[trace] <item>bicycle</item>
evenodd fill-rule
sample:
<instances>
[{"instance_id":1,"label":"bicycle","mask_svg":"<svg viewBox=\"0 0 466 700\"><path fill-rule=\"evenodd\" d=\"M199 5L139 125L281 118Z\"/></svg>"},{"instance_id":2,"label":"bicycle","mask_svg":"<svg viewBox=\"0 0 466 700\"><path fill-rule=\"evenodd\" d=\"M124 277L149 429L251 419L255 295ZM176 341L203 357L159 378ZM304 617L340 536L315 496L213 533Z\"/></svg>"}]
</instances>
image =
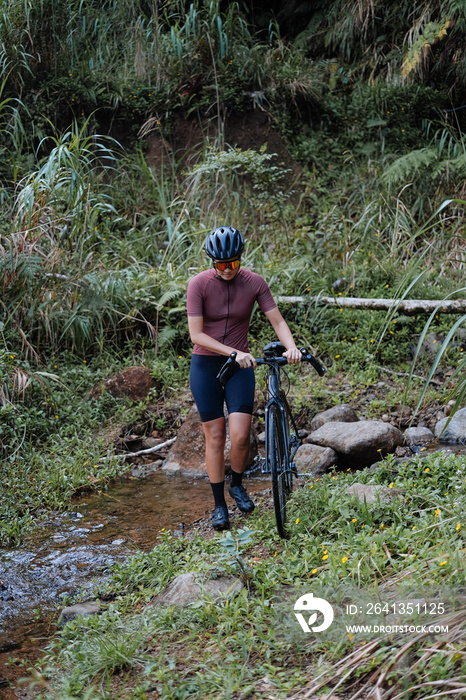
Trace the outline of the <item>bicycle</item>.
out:
<instances>
[{"instance_id":1,"label":"bicycle","mask_svg":"<svg viewBox=\"0 0 466 700\"><path fill-rule=\"evenodd\" d=\"M261 473L271 473L273 499L277 529L279 537L286 538L286 504L293 490L293 476L299 477L293 459L301 443L293 415L281 382L281 368L288 364L286 359L282 354L287 350L280 341L276 341L264 346L264 357L257 359L257 366L267 366L266 384L267 400L265 411L265 457L260 460ZM224 385L237 369L236 353L232 353L217 377ZM300 348L302 361L310 363L321 377L327 370L304 348Z\"/></svg>"}]
</instances>

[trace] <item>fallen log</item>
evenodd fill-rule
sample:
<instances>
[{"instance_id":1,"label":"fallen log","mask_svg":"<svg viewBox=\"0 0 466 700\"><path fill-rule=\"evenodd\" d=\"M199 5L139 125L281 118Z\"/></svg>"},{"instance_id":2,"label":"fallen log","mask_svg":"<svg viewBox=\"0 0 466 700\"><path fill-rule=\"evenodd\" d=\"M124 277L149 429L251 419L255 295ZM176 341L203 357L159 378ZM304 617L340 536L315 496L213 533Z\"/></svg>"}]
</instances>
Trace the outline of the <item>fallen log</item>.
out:
<instances>
[{"instance_id":1,"label":"fallen log","mask_svg":"<svg viewBox=\"0 0 466 700\"><path fill-rule=\"evenodd\" d=\"M161 450L172 444L176 439L176 437L173 437L153 447L141 450L134 452L129 452L118 454L118 458L125 459L142 455L150 454ZM108 459L108 455L97 460L97 464L105 461Z\"/></svg>"},{"instance_id":2,"label":"fallen log","mask_svg":"<svg viewBox=\"0 0 466 700\"><path fill-rule=\"evenodd\" d=\"M282 303L292 303L313 302L317 304L321 303L342 308L377 310L388 310L395 308L396 311L407 314L424 314L434 312L451 314L466 313L466 299L444 300L380 299L348 297L308 296L278 296L278 301Z\"/></svg>"},{"instance_id":3,"label":"fallen log","mask_svg":"<svg viewBox=\"0 0 466 700\"><path fill-rule=\"evenodd\" d=\"M137 456L150 454L161 450L175 442L176 437L170 439L153 447L141 450L134 452L129 452L117 456L124 458L128 458Z\"/></svg>"}]
</instances>

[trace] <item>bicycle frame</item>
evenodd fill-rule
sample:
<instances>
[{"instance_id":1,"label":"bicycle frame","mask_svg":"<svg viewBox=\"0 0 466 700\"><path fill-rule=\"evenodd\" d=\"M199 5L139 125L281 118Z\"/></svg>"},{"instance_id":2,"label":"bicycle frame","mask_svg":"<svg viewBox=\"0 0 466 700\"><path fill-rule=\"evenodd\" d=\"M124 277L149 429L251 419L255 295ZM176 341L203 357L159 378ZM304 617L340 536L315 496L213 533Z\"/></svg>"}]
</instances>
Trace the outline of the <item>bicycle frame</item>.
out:
<instances>
[{"instance_id":1,"label":"bicycle frame","mask_svg":"<svg viewBox=\"0 0 466 700\"><path fill-rule=\"evenodd\" d=\"M265 458L256 458L260 463L261 472L271 474L273 500L278 533L282 537L286 537L286 503L293 490L293 475L298 476L293 459L301 443L298 434L298 430L284 391L281 385L280 368L288 364L288 360L284 357L285 349L282 343L275 341L264 348L265 357L256 360L258 366L266 364L268 368L267 383L267 401L265 411ZM233 352L216 377L224 386L236 369L236 352ZM311 364L321 377L326 370L305 348L301 348L302 360Z\"/></svg>"},{"instance_id":2,"label":"bicycle frame","mask_svg":"<svg viewBox=\"0 0 466 700\"><path fill-rule=\"evenodd\" d=\"M285 452L285 460L286 468L288 468L301 444L296 424L285 394L281 387L280 372L279 366L265 360L258 360L258 364L267 364L269 369L269 375L267 385L268 401L265 408L265 423L266 437L265 444L266 448L265 461L261 466L262 473L270 473L270 442L268 433L270 424L269 417L270 411L272 406L276 406L280 419L283 435L286 437L284 446ZM293 432L290 433L290 423Z\"/></svg>"}]
</instances>

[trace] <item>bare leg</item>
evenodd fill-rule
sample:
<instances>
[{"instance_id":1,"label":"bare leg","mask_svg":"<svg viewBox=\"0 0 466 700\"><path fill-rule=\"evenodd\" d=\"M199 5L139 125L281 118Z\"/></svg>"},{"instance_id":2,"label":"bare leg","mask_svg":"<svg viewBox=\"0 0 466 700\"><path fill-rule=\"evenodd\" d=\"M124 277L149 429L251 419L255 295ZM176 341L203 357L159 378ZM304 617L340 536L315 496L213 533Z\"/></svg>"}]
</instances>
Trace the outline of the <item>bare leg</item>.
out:
<instances>
[{"instance_id":1,"label":"bare leg","mask_svg":"<svg viewBox=\"0 0 466 700\"><path fill-rule=\"evenodd\" d=\"M212 525L214 529L219 530L229 529L230 525L228 511L224 496L225 464L224 453L226 438L226 426L224 417L203 423L204 430L206 441L206 447L205 454L207 471L213 494L215 503L215 507L212 517Z\"/></svg>"},{"instance_id":2,"label":"bare leg","mask_svg":"<svg viewBox=\"0 0 466 700\"><path fill-rule=\"evenodd\" d=\"M225 475L225 464L224 453L226 438L226 430L225 419L223 417L202 423L206 440L206 448L205 452L206 460L206 464L208 476L211 483L218 483L224 481Z\"/></svg>"},{"instance_id":3,"label":"bare leg","mask_svg":"<svg viewBox=\"0 0 466 700\"><path fill-rule=\"evenodd\" d=\"M229 415L229 428L231 441L230 460L232 471L231 481L229 489L229 493L236 502L239 509L245 513L250 513L254 508L254 503L247 494L246 490L242 485L242 475L245 469L250 446L251 415L242 413L233 413Z\"/></svg>"},{"instance_id":4,"label":"bare leg","mask_svg":"<svg viewBox=\"0 0 466 700\"><path fill-rule=\"evenodd\" d=\"M250 447L250 433L252 416L244 413L231 413L229 416L229 430L231 443L230 456L230 462L232 470L238 473L242 474L245 469Z\"/></svg>"}]
</instances>

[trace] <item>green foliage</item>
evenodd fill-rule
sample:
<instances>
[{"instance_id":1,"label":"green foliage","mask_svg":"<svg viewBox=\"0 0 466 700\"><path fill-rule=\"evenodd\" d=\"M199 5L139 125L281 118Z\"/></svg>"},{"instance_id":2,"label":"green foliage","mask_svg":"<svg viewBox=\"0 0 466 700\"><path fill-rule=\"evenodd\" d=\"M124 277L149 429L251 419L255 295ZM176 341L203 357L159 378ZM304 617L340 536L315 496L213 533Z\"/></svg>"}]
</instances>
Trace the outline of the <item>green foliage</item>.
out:
<instances>
[{"instance_id":1,"label":"green foliage","mask_svg":"<svg viewBox=\"0 0 466 700\"><path fill-rule=\"evenodd\" d=\"M102 438L95 438L111 415L118 422L126 409L124 402L118 401L106 393L91 401L87 395L94 384L107 377L111 366L115 366L115 358L107 355L99 360L86 360L67 354L57 355L45 369L38 371L29 363L13 353L2 353L0 363L0 386L2 402L0 406L0 470L3 486L0 508L0 540L4 546L20 542L24 534L47 509L60 509L65 507L72 495L82 487L93 488L104 488L110 479L127 469L127 465L119 465Z\"/></svg>"},{"instance_id":2,"label":"green foliage","mask_svg":"<svg viewBox=\"0 0 466 700\"><path fill-rule=\"evenodd\" d=\"M69 622L47 651L35 675L46 697L65 697L72 692L80 697L88 687L99 687L97 697L110 698L114 690L109 687L123 666L126 676L119 675L120 691L135 696L135 683L141 694L154 687L160 695L197 698L212 697L228 689L248 694L259 693L267 673L267 692L285 696L302 688L309 689L309 664L319 663L319 673L313 673L328 687L345 692L354 682L374 684L420 699L434 681L464 674L464 662L456 644L449 646L464 622L464 606L453 593L464 577L464 538L462 516L466 496L463 457L436 454L399 464L389 457L378 469L328 475L306 483L292 498L293 531L289 540L280 540L273 527L271 511L248 517L248 527L208 540L194 533L192 539L178 539L165 532L150 554L139 554L114 567L112 579L104 590L115 598L102 615ZM207 596L184 608L147 605L155 593L163 589L171 578L188 570L217 575L219 547L249 568L250 588L228 600L214 602ZM414 633L354 635L345 632L345 603L372 604L371 623L394 624L383 615L381 601L404 601L430 595L444 607L427 623L450 624L450 634L429 636ZM303 635L296 621L293 608L297 597L309 591L330 601L338 613L326 634ZM357 482L384 488L395 497L382 496L372 503L350 498L348 488ZM396 623L415 626L421 622L414 613L405 612ZM391 670L394 652L403 665L391 672L389 686L382 679ZM338 670L351 657L344 676Z\"/></svg>"},{"instance_id":3,"label":"green foliage","mask_svg":"<svg viewBox=\"0 0 466 700\"><path fill-rule=\"evenodd\" d=\"M243 551L251 544L254 534L252 530L246 527L238 529L234 537L230 531L225 532L219 542L224 551L219 554L218 559L220 567L224 567L227 572L232 573L239 573L244 583L248 583L250 575L249 568L246 562L242 556Z\"/></svg>"},{"instance_id":4,"label":"green foliage","mask_svg":"<svg viewBox=\"0 0 466 700\"><path fill-rule=\"evenodd\" d=\"M464 52L465 11L462 2L421 3L413 15L412 3L292 2L271 26L242 3L109 1L72 3L7 0L0 11L0 64L3 70L0 109L1 197L0 252L0 474L2 482L0 541L15 544L46 509L61 509L79 488L102 488L126 467L117 464L100 432L107 422L133 425L144 418L145 405L130 406L105 394L89 401L89 390L120 368L137 362L152 368L158 395L165 400L186 390L190 347L184 309L187 279L207 266L203 248L208 230L221 223L233 223L247 234L244 264L265 275L275 295L303 295L305 303L281 305L298 342L311 346L329 367L329 376L355 383L378 382L381 364L399 371L417 371L422 343L432 329L444 335L438 354L424 374L429 378L448 365L458 405L465 399L464 357L454 346L465 317L449 323L435 314L427 319L330 309L319 302L318 295L440 299L464 293L464 144L462 102L466 71ZM269 512L252 515L246 527L210 541L197 536L178 540L165 533L152 551L118 566L101 594L117 598L104 615L67 625L35 680L44 697L144 697L150 688L163 697L207 697L261 694L288 696L307 681L317 662L330 688L336 666L359 645L338 628L326 641L304 639L282 625L277 591L310 585L323 592L372 587L375 576L383 590L402 589L404 581L437 586L464 584L462 517L465 505L463 458L436 455L398 465L388 458L378 471L328 475L305 485L292 500L292 536L285 544L277 538ZM465 672L453 646L427 653L417 641L402 681L388 664L393 655L407 662L403 638L380 639L354 670L362 681L384 673L399 694L434 679ZM179 573L194 569L213 576L226 569L239 573L249 590L222 605L206 600L187 610L132 609L145 604ZM343 400L348 395L302 372L296 402L305 415ZM253 144L225 146L225 134L242 110L267 116L271 131ZM356 481L398 490L396 499L359 504L349 498L347 488ZM250 336L255 351L270 337L270 325L255 312ZM199 124L199 141L187 154L179 137L187 118ZM279 131L294 158L293 172L266 148L274 151ZM396 390L369 409L375 413L400 399ZM424 406L434 393L421 388L412 400Z\"/></svg>"},{"instance_id":5,"label":"green foliage","mask_svg":"<svg viewBox=\"0 0 466 700\"><path fill-rule=\"evenodd\" d=\"M410 47L407 54L404 59L402 67L402 75L405 77L411 73L421 62L430 47L439 40L442 40L447 34L448 28L454 23L448 19L442 23L436 22L431 22L424 25L422 36L418 37L414 43Z\"/></svg>"},{"instance_id":6,"label":"green foliage","mask_svg":"<svg viewBox=\"0 0 466 700\"><path fill-rule=\"evenodd\" d=\"M31 173L19 183L19 191L15 204L15 225L22 230L32 230L34 238L48 237L53 243L55 238L65 239L70 249L75 247L75 238L82 235L80 231L94 228L99 218L115 212L110 202L110 195L105 192L110 188L106 183L97 184L99 173L104 169L109 174L115 163L115 155L103 141L111 141L98 135L89 135L89 119L80 128L76 123L64 134L40 141L39 152L46 149L48 154L42 166L36 171Z\"/></svg>"},{"instance_id":7,"label":"green foliage","mask_svg":"<svg viewBox=\"0 0 466 700\"><path fill-rule=\"evenodd\" d=\"M414 149L394 161L386 170L383 176L389 187L396 187L405 186L413 181L420 181L424 179L428 181L427 193L433 194L433 188L437 187L437 192L441 188L443 192L448 192L451 183L455 183L457 178L463 177L466 171L465 148L463 136L455 134L454 130L445 127L437 129L428 145L420 149ZM427 129L429 134L432 129Z\"/></svg>"}]
</instances>

